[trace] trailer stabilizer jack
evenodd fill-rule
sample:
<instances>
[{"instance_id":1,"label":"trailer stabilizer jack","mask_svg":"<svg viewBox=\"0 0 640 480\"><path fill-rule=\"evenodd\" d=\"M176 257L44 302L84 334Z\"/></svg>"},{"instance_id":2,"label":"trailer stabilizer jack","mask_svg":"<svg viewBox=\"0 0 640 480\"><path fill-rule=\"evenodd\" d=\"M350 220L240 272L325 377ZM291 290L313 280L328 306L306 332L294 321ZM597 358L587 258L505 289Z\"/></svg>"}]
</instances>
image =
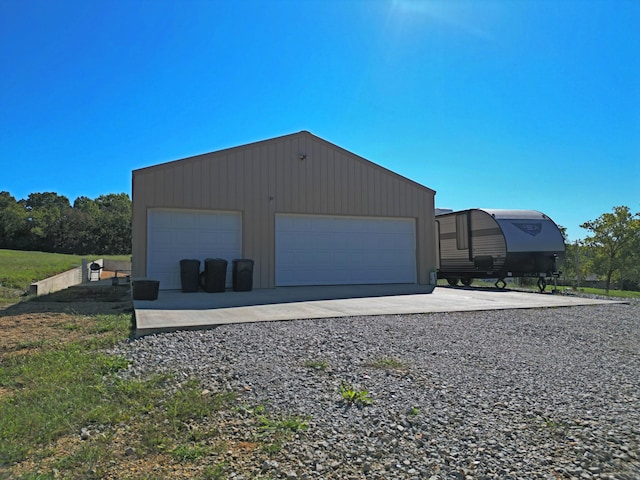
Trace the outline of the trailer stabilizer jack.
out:
<instances>
[{"instance_id":1,"label":"trailer stabilizer jack","mask_svg":"<svg viewBox=\"0 0 640 480\"><path fill-rule=\"evenodd\" d=\"M497 280L494 285L499 289L505 289L507 284L504 278L501 278Z\"/></svg>"},{"instance_id":2,"label":"trailer stabilizer jack","mask_svg":"<svg viewBox=\"0 0 640 480\"><path fill-rule=\"evenodd\" d=\"M539 277L538 280L537 285L540 291L540 293L543 293L545 291L547 284L546 278L544 277Z\"/></svg>"}]
</instances>

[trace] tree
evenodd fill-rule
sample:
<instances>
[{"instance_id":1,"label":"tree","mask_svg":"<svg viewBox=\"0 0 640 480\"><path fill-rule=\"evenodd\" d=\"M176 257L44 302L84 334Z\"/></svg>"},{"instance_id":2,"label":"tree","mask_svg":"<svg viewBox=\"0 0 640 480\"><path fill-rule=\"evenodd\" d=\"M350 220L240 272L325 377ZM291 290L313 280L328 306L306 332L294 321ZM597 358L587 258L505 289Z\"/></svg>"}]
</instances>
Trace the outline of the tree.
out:
<instances>
[{"instance_id":1,"label":"tree","mask_svg":"<svg viewBox=\"0 0 640 480\"><path fill-rule=\"evenodd\" d=\"M575 288L579 287L581 283L586 277L588 273L587 268L589 263L588 249L584 246L582 241L578 240L574 242L565 244L565 253L564 260L560 268L562 272L562 277L567 284L572 284Z\"/></svg>"},{"instance_id":2,"label":"tree","mask_svg":"<svg viewBox=\"0 0 640 480\"><path fill-rule=\"evenodd\" d=\"M68 221L69 232L67 239L66 249L67 253L75 253L83 255L88 254L93 254L102 252L99 230L99 219L100 211L94 200L82 195L74 201L72 214Z\"/></svg>"},{"instance_id":3,"label":"tree","mask_svg":"<svg viewBox=\"0 0 640 480\"><path fill-rule=\"evenodd\" d=\"M629 208L625 206L613 207L613 213L607 213L603 214L595 220L583 223L581 227L592 232L592 236L587 237L584 241L585 245L593 250L593 268L595 273L604 275L606 283L606 291L609 291L612 278L616 273L629 272L629 266L639 257L638 250L640 243L640 213L632 214Z\"/></svg>"},{"instance_id":4,"label":"tree","mask_svg":"<svg viewBox=\"0 0 640 480\"><path fill-rule=\"evenodd\" d=\"M8 192L2 191L0 194L0 248L11 249L19 249L24 243L27 236L26 214L22 205Z\"/></svg>"},{"instance_id":5,"label":"tree","mask_svg":"<svg viewBox=\"0 0 640 480\"><path fill-rule=\"evenodd\" d=\"M54 192L34 193L30 194L27 199L16 200L9 192L0 191L0 249L32 250L83 255L94 254L129 254L131 250L131 233L132 201L126 193L103 195L94 200L84 196L78 197L72 207L67 198Z\"/></svg>"},{"instance_id":6,"label":"tree","mask_svg":"<svg viewBox=\"0 0 640 480\"><path fill-rule=\"evenodd\" d=\"M65 226L71 211L71 206L67 197L61 196L54 192L45 192L43 193L34 193L30 194L25 203L25 208L28 213L27 219L29 223L29 228L33 244L30 249L48 252L58 252L60 245L64 244L64 236L66 232Z\"/></svg>"},{"instance_id":7,"label":"tree","mask_svg":"<svg viewBox=\"0 0 640 480\"><path fill-rule=\"evenodd\" d=\"M128 195L124 193L114 194L103 195L96 198L95 203L98 208L98 235L100 239L101 253L108 254L126 254L131 252L132 244L131 222L132 216L132 202Z\"/></svg>"}]
</instances>

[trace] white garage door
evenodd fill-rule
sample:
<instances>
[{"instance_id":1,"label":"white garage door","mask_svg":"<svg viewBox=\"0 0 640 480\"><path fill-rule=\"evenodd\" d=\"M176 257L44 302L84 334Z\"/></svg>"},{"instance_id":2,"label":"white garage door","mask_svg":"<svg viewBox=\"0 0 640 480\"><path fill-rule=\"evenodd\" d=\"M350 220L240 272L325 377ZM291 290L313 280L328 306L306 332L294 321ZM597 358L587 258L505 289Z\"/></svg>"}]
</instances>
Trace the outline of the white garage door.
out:
<instances>
[{"instance_id":1,"label":"white garage door","mask_svg":"<svg viewBox=\"0 0 640 480\"><path fill-rule=\"evenodd\" d=\"M228 260L227 275L227 286L231 286L232 259L241 258L241 214L236 212L192 211L157 209L149 209L148 214L147 276L160 281L160 289L181 289L179 261L183 259L198 259L202 261L201 269L204 269L204 258L223 258Z\"/></svg>"},{"instance_id":2,"label":"white garage door","mask_svg":"<svg viewBox=\"0 0 640 480\"><path fill-rule=\"evenodd\" d=\"M412 219L283 215L276 215L276 286L359 284L416 283L416 254L415 223Z\"/></svg>"}]
</instances>

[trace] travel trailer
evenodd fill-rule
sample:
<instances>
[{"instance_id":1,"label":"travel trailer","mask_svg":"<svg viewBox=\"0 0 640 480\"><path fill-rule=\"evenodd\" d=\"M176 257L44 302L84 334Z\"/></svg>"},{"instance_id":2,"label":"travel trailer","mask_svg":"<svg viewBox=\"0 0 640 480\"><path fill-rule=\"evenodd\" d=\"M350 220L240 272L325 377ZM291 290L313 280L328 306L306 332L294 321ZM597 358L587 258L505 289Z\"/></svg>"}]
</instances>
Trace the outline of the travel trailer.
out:
<instances>
[{"instance_id":1,"label":"travel trailer","mask_svg":"<svg viewBox=\"0 0 640 480\"><path fill-rule=\"evenodd\" d=\"M497 278L496 285L500 289L506 286L505 279L515 277L537 277L539 290L544 291L547 285L547 279L559 276L558 266L564 257L565 251L564 239L557 225L546 215L540 212L531 210L471 209L462 211L449 212L436 215L437 258L438 278L446 279L450 285L455 286L460 282L467 287L477 278Z\"/></svg>"}]
</instances>

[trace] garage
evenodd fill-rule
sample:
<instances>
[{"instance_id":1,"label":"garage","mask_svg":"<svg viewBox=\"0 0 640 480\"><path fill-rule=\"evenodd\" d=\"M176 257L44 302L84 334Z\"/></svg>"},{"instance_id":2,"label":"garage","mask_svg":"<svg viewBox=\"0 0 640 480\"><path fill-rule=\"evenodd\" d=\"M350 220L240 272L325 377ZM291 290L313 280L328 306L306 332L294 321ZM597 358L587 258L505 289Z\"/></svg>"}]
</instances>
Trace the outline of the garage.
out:
<instances>
[{"instance_id":1,"label":"garage","mask_svg":"<svg viewBox=\"0 0 640 480\"><path fill-rule=\"evenodd\" d=\"M148 240L147 255L148 277L160 280L161 289L181 289L179 261L183 259L225 258L230 263L227 272L227 286L231 286L231 260L241 257L242 244L241 225L241 214L237 212L211 211L205 210L149 209L147 215Z\"/></svg>"},{"instance_id":2,"label":"garage","mask_svg":"<svg viewBox=\"0 0 640 480\"><path fill-rule=\"evenodd\" d=\"M212 257L252 259L252 286L254 290L303 285L413 284L434 285L431 274L435 269L434 190L427 187L306 131L295 133L149 166L133 171L132 277L160 280L160 289L180 289L179 260L185 258L203 259ZM227 283L229 288L232 269L229 264Z\"/></svg>"},{"instance_id":3,"label":"garage","mask_svg":"<svg viewBox=\"0 0 640 480\"><path fill-rule=\"evenodd\" d=\"M416 243L415 220L411 218L380 218L312 215L276 215L276 286L366 284L416 283Z\"/></svg>"}]
</instances>

